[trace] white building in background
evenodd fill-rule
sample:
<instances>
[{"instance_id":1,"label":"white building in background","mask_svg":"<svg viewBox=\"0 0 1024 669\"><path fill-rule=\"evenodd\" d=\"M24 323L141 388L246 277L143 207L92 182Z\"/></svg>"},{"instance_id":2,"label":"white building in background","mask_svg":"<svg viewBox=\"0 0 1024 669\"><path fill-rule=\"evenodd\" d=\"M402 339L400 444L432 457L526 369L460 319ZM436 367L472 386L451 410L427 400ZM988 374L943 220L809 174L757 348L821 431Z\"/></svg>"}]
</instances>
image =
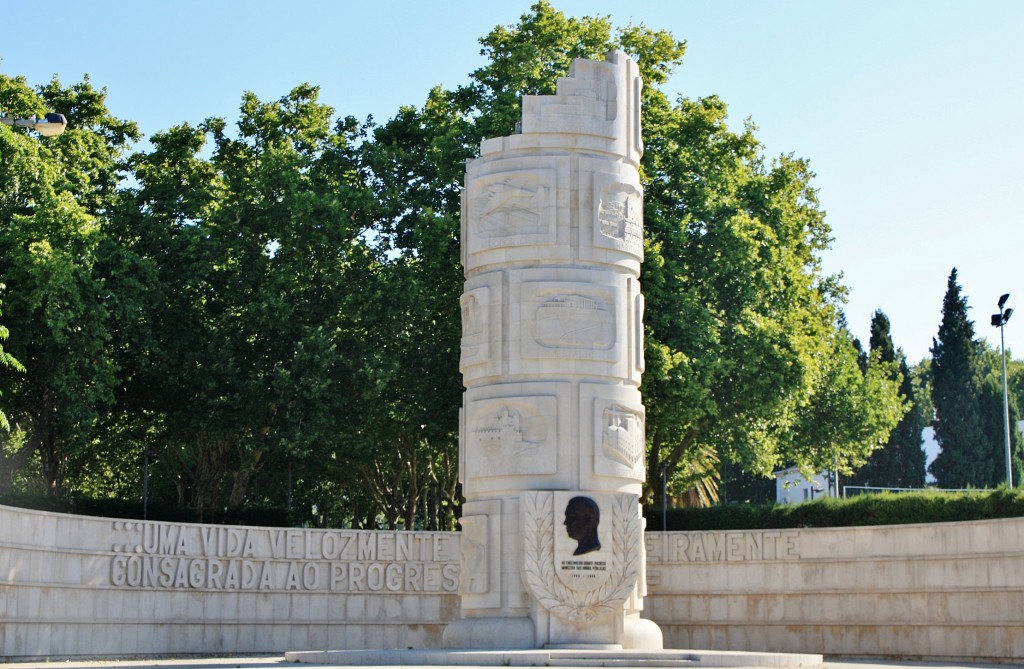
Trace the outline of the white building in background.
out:
<instances>
[{"instance_id":1,"label":"white building in background","mask_svg":"<svg viewBox=\"0 0 1024 669\"><path fill-rule=\"evenodd\" d=\"M829 484L830 478L828 472L820 472L812 476L810 480L806 479L795 466L787 469L774 472L776 479L776 504L797 504L828 496L836 496Z\"/></svg>"},{"instance_id":2,"label":"white building in background","mask_svg":"<svg viewBox=\"0 0 1024 669\"><path fill-rule=\"evenodd\" d=\"M929 426L922 429L922 446L926 455L926 485L932 485L936 483L935 478L928 469L939 453L941 449L935 438L934 428ZM1017 430L1019 434L1024 434L1024 419L1016 422Z\"/></svg>"},{"instance_id":3,"label":"white building in background","mask_svg":"<svg viewBox=\"0 0 1024 669\"><path fill-rule=\"evenodd\" d=\"M819 472L809 480L805 479L796 467L774 472L776 479L776 504L797 504L827 496L838 497L834 487L830 485L829 472ZM941 449L935 438L934 429L930 426L923 429L921 436L922 440L922 446L926 456L926 485L930 486L936 484L936 479L927 469L936 458ZM1024 435L1024 420L1017 421L1017 430Z\"/></svg>"},{"instance_id":4,"label":"white building in background","mask_svg":"<svg viewBox=\"0 0 1024 669\"><path fill-rule=\"evenodd\" d=\"M930 473L929 468L937 456L940 448L935 438L934 428L930 426L923 428L921 435L922 441L922 447L925 452L926 460L925 466L926 468L926 475L925 479L926 485L932 485L936 483L935 477Z\"/></svg>"}]
</instances>

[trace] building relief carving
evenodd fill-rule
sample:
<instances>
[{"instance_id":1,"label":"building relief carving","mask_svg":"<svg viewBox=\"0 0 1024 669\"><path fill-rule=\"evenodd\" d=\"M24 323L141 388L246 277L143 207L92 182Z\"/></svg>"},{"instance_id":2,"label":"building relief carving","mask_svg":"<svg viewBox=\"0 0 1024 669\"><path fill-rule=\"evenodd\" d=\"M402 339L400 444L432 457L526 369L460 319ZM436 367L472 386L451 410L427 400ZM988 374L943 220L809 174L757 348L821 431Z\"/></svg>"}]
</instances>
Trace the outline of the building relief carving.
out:
<instances>
[{"instance_id":1,"label":"building relief carving","mask_svg":"<svg viewBox=\"0 0 1024 669\"><path fill-rule=\"evenodd\" d=\"M558 422L560 401L553 395L530 395L468 400L467 411L467 447L472 455L466 463L465 475L470 479L500 475L541 475L553 473L557 468L557 450L549 446L558 439Z\"/></svg>"},{"instance_id":2,"label":"building relief carving","mask_svg":"<svg viewBox=\"0 0 1024 669\"><path fill-rule=\"evenodd\" d=\"M644 432L643 415L619 405L613 405L603 410L603 420L602 445L605 456L631 468L635 467L642 460L644 449Z\"/></svg>"},{"instance_id":3,"label":"building relief carving","mask_svg":"<svg viewBox=\"0 0 1024 669\"><path fill-rule=\"evenodd\" d=\"M632 252L638 253L642 252L642 202L638 189L631 185L619 183L607 186L601 194L598 209L599 230L602 235L621 244Z\"/></svg>"},{"instance_id":4,"label":"building relief carving","mask_svg":"<svg viewBox=\"0 0 1024 669\"><path fill-rule=\"evenodd\" d=\"M581 202L581 213L593 219L591 243L595 249L610 249L629 255L637 264L629 267L630 271L638 271L643 258L643 204L642 191L635 179L635 172L628 174L628 170L613 172L605 171L608 167L595 160L589 161L580 169L592 169L592 189L585 192L586 202ZM599 254L587 257L598 262L606 262L608 258Z\"/></svg>"},{"instance_id":5,"label":"building relief carving","mask_svg":"<svg viewBox=\"0 0 1024 669\"><path fill-rule=\"evenodd\" d=\"M611 348L615 342L615 318L605 301L580 295L559 295L541 304L534 314L535 338L538 344L550 348L593 349L602 350Z\"/></svg>"}]
</instances>

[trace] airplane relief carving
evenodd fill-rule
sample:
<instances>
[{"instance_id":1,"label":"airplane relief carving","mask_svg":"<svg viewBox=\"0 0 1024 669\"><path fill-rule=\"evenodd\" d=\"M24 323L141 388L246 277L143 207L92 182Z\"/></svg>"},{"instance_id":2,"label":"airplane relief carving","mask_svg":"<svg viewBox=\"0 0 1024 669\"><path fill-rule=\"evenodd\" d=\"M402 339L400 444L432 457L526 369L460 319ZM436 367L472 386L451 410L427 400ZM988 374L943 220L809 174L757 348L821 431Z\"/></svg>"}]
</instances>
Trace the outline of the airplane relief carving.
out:
<instances>
[{"instance_id":1,"label":"airplane relief carving","mask_svg":"<svg viewBox=\"0 0 1024 669\"><path fill-rule=\"evenodd\" d=\"M548 202L548 191L542 184L532 188L522 184L516 184L512 178L489 185L477 199L477 206L480 213L479 235L487 238L539 234L545 231L541 218L540 211Z\"/></svg>"},{"instance_id":2,"label":"airplane relief carving","mask_svg":"<svg viewBox=\"0 0 1024 669\"><path fill-rule=\"evenodd\" d=\"M554 218L554 170L548 170L501 172L482 178L472 189L469 197L470 209L478 222L472 230L477 250L553 242Z\"/></svg>"}]
</instances>

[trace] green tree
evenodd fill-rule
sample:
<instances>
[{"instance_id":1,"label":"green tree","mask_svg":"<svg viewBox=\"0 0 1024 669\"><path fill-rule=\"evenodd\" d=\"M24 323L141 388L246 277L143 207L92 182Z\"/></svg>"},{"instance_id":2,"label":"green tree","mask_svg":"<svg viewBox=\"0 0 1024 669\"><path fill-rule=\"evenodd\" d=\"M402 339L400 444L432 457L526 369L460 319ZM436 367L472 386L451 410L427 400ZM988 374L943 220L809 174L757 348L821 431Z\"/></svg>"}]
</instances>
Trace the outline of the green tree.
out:
<instances>
[{"instance_id":1,"label":"green tree","mask_svg":"<svg viewBox=\"0 0 1024 669\"><path fill-rule=\"evenodd\" d=\"M933 339L931 372L935 435L941 450L929 468L940 487L957 488L970 486L983 487L991 485L994 468L994 446L990 443L985 431L979 400L982 388L978 343L975 339L973 323L968 317L967 298L962 295L956 268L952 268L943 302L942 319L937 338Z\"/></svg>"},{"instance_id":2,"label":"green tree","mask_svg":"<svg viewBox=\"0 0 1024 669\"><path fill-rule=\"evenodd\" d=\"M993 470L987 486L993 487L1005 482L1007 477L1006 460L1006 441L1001 353L999 349L990 346L983 340L978 340L981 383L978 401L983 430L986 438L986 443L992 447L992 458ZM1010 456L1012 465L1012 479L1015 486L1020 486L1021 446L1017 424L1020 413L1017 397L1008 391L1007 396L1007 406L1009 413ZM1007 374L1009 380L1009 364Z\"/></svg>"},{"instance_id":3,"label":"green tree","mask_svg":"<svg viewBox=\"0 0 1024 669\"><path fill-rule=\"evenodd\" d=\"M366 404L374 416L374 440L369 442L360 466L389 525L453 527L457 500L458 414L462 390L458 369L461 330L459 306L463 277L460 261L461 184L466 159L473 155L479 132L465 115L457 111L456 94L436 87L421 108L403 107L395 117L373 131L372 139L363 149L377 201L375 250L382 261L376 282L382 299L366 301L367 321L376 325L368 335L377 345L366 371L374 396ZM380 442L390 446L380 450Z\"/></svg>"},{"instance_id":4,"label":"green tree","mask_svg":"<svg viewBox=\"0 0 1024 669\"><path fill-rule=\"evenodd\" d=\"M19 372L24 372L24 367L12 356L3 349L2 342L9 338L9 330L0 323L0 368L5 368ZM0 431L10 431L10 426L9 421L3 410L2 404L0 404ZM5 288L4 284L0 283L0 294L1 296ZM0 397L4 396L0 387ZM0 316L2 316L2 310L0 310ZM2 306L2 301L0 301L0 306Z\"/></svg>"},{"instance_id":5,"label":"green tree","mask_svg":"<svg viewBox=\"0 0 1024 669\"><path fill-rule=\"evenodd\" d=\"M62 136L48 139L31 137L17 129L0 128L0 182L6 184L0 196L0 274L12 291L6 307L6 318L17 337L10 342L10 353L25 366L24 374L7 375L0 384L7 389L7 411L13 431L0 437L4 447L0 470L0 491L9 490L16 472L24 469L33 458L38 458L46 489L56 495L62 495L67 472L78 469L93 457L91 447L101 417L110 403L118 372L107 351L112 335L109 306L114 301L97 268L97 251L103 239L103 213L111 206L114 190L121 177L118 161L137 134L134 125L112 118L105 105L105 94L84 81L65 88L57 79L33 92L23 79L0 75L0 107L19 117L54 110L71 118L71 125Z\"/></svg>"},{"instance_id":6,"label":"green tree","mask_svg":"<svg viewBox=\"0 0 1024 669\"><path fill-rule=\"evenodd\" d=\"M615 29L606 17L569 18L540 1L514 25L496 28L480 41L487 62L455 90L433 89L422 107L405 107L380 127L345 119L333 125L313 86L301 85L276 102L245 95L235 136L220 118L174 128L151 137L152 149L130 157L131 187L119 189L116 157L131 129L100 115L93 133L68 146L95 159L68 179L74 226L83 289L79 315L90 328L72 349L98 367L65 387L93 392L83 444L93 454L116 449L118 467L129 471L148 452L165 495L200 510L256 502L313 507L303 522L450 528L455 514L459 380L460 200L465 160L476 155L481 139L514 133L523 94L550 94L574 57L601 59L609 49L622 48L637 60L644 80L646 262L641 277L648 300L645 378L651 478L669 474L673 490L713 501L719 466L764 474L785 463L848 470L875 449L901 409L893 383L878 364L863 373L838 309L844 289L821 271L819 256L831 241L806 162L787 155L768 161L750 123L737 132L729 128L726 105L716 97L672 102L658 88L681 61L686 45L664 32L637 26ZM79 87L64 97L83 108L97 103L89 90ZM36 337L24 318L10 321L17 337ZM60 86L47 88L47 102L60 98ZM27 282L11 283L17 300ZM56 341L53 332L39 333L39 341ZM22 143L25 152L49 147Z\"/></svg>"},{"instance_id":7,"label":"green tree","mask_svg":"<svg viewBox=\"0 0 1024 669\"><path fill-rule=\"evenodd\" d=\"M126 190L115 220L119 241L134 254L124 264L146 296L142 327L133 337L137 345L127 356L132 400L123 407L143 424L130 431L156 447L159 460L176 483L178 501L205 516L267 496L253 492L253 485L268 465L286 469L302 465L309 472L324 471L323 458L359 435L360 408L351 391L365 350L351 303L359 300L366 267L374 261L360 240L370 216L361 213L370 203L354 147L363 129L351 118L331 125L333 110L319 103L317 88L303 84L278 101L265 102L248 93L243 98L238 136L228 136L224 120L211 118L198 127L183 125L152 137L153 151L133 155L131 163L138 185ZM279 506L286 499L280 487L270 495ZM203 150L212 139L213 151L207 158Z\"/></svg>"},{"instance_id":8,"label":"green tree","mask_svg":"<svg viewBox=\"0 0 1024 669\"><path fill-rule=\"evenodd\" d=\"M871 351L866 371L859 365L859 353L851 335L842 328L833 335L832 352L820 372L809 401L800 409L793 442L795 447L803 451L802 457L793 458L796 463L818 463L817 470L824 469L848 475L871 455L883 448L900 419L905 415L907 405L899 393L898 369L894 362L885 360L881 351Z\"/></svg>"},{"instance_id":9,"label":"green tree","mask_svg":"<svg viewBox=\"0 0 1024 669\"><path fill-rule=\"evenodd\" d=\"M1024 448L1021 444L1020 413L1021 409L1024 405L1024 361L1013 359L1011 351L1007 350L1007 389L1011 400L1017 408L1015 414L1017 420L1011 424L1011 436L1017 439L1018 445L1013 457L1014 487L1024 487Z\"/></svg>"},{"instance_id":10,"label":"green tree","mask_svg":"<svg viewBox=\"0 0 1024 669\"><path fill-rule=\"evenodd\" d=\"M854 374L858 352L842 329L838 307L845 292L834 277L822 275L819 254L830 245L830 231L818 206L808 163L786 155L767 164L750 123L739 134L729 130L726 105L715 97L669 105L656 99L647 105L645 128L645 216L647 255L641 280L647 299L647 366L643 389L648 410L649 476L658 476L663 468L673 471L711 447L744 470L764 475L783 465L847 471L863 462L901 415L893 384ZM844 416L841 407L858 413Z\"/></svg>"},{"instance_id":11,"label":"green tree","mask_svg":"<svg viewBox=\"0 0 1024 669\"><path fill-rule=\"evenodd\" d=\"M899 384L899 394L908 408L884 446L872 454L866 464L855 472L854 476L847 480L850 485L923 488L925 481L925 454L923 450L921 433L928 423L926 416L918 402L910 370L903 350L895 348L891 335L889 319L880 309L873 314L871 323L870 346L871 358L889 366L892 381Z\"/></svg>"},{"instance_id":12,"label":"green tree","mask_svg":"<svg viewBox=\"0 0 1024 669\"><path fill-rule=\"evenodd\" d=\"M647 256L642 278L647 300L647 368L643 388L648 408L649 464L653 489L663 467L673 474L673 489L708 481L720 456L763 475L784 462L847 468L865 458L885 430L884 420L867 432L818 405L819 414L834 422L832 445L856 443L853 448L816 448L797 433L811 426L801 418L816 399L825 403L827 383L843 381L846 405L894 407L895 389L841 372L847 368L827 361L838 350L846 362L846 345L837 328L837 307L843 291L834 279L821 274L818 254L829 246L829 229L817 204L807 163L785 155L768 165L750 124L738 135L728 128L726 105L716 98L671 103L658 88L681 60L686 46L666 33L641 26L615 30L607 18L570 19L541 1L515 25L497 28L481 40L488 63L473 73L471 83L450 93L436 89L422 110L407 108L375 135L374 175L387 213L381 232L394 250L417 259L433 258L436 263L424 280L444 289L433 294L454 308L460 287L457 279L457 198L464 160L475 155L480 138L513 134L523 94L550 94L574 57L601 58L610 49L623 48L637 60L646 83L643 90L645 151L643 166ZM438 331L444 342L433 355L452 356L435 369L454 369L458 331ZM703 499L713 499L713 486L704 486ZM455 388L443 400L457 405Z\"/></svg>"}]
</instances>

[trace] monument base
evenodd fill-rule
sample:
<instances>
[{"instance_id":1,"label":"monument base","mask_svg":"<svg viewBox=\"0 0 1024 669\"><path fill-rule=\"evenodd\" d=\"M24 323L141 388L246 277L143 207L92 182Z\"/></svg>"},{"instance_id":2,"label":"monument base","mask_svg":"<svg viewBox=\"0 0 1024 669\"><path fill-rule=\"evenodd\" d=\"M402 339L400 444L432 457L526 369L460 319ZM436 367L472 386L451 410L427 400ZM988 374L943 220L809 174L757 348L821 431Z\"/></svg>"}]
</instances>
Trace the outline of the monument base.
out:
<instances>
[{"instance_id":1,"label":"monument base","mask_svg":"<svg viewBox=\"0 0 1024 669\"><path fill-rule=\"evenodd\" d=\"M657 667L770 667L774 669L820 669L823 665L823 656L815 654L800 654L681 650L641 651L622 651L535 649L527 650L357 650L289 652L284 655L287 662L342 666L446 666L581 667L628 667L632 666Z\"/></svg>"},{"instance_id":2,"label":"monument base","mask_svg":"<svg viewBox=\"0 0 1024 669\"><path fill-rule=\"evenodd\" d=\"M462 619L450 622L444 630L442 643L445 649L506 649L511 650L532 649L536 647L534 624L530 617L487 617Z\"/></svg>"},{"instance_id":3,"label":"monument base","mask_svg":"<svg viewBox=\"0 0 1024 669\"><path fill-rule=\"evenodd\" d=\"M663 634L661 629L654 621L636 616L630 616L624 620L622 645L627 649L650 650L662 650L664 647Z\"/></svg>"},{"instance_id":4,"label":"monument base","mask_svg":"<svg viewBox=\"0 0 1024 669\"><path fill-rule=\"evenodd\" d=\"M584 641L538 643L534 620L529 617L491 617L462 619L451 622L446 626L443 636L443 647L447 649L500 650L522 650L535 649L541 646L546 649L603 650L663 650L663 637L660 627L653 621L628 614L622 622L621 643L591 643Z\"/></svg>"}]
</instances>

